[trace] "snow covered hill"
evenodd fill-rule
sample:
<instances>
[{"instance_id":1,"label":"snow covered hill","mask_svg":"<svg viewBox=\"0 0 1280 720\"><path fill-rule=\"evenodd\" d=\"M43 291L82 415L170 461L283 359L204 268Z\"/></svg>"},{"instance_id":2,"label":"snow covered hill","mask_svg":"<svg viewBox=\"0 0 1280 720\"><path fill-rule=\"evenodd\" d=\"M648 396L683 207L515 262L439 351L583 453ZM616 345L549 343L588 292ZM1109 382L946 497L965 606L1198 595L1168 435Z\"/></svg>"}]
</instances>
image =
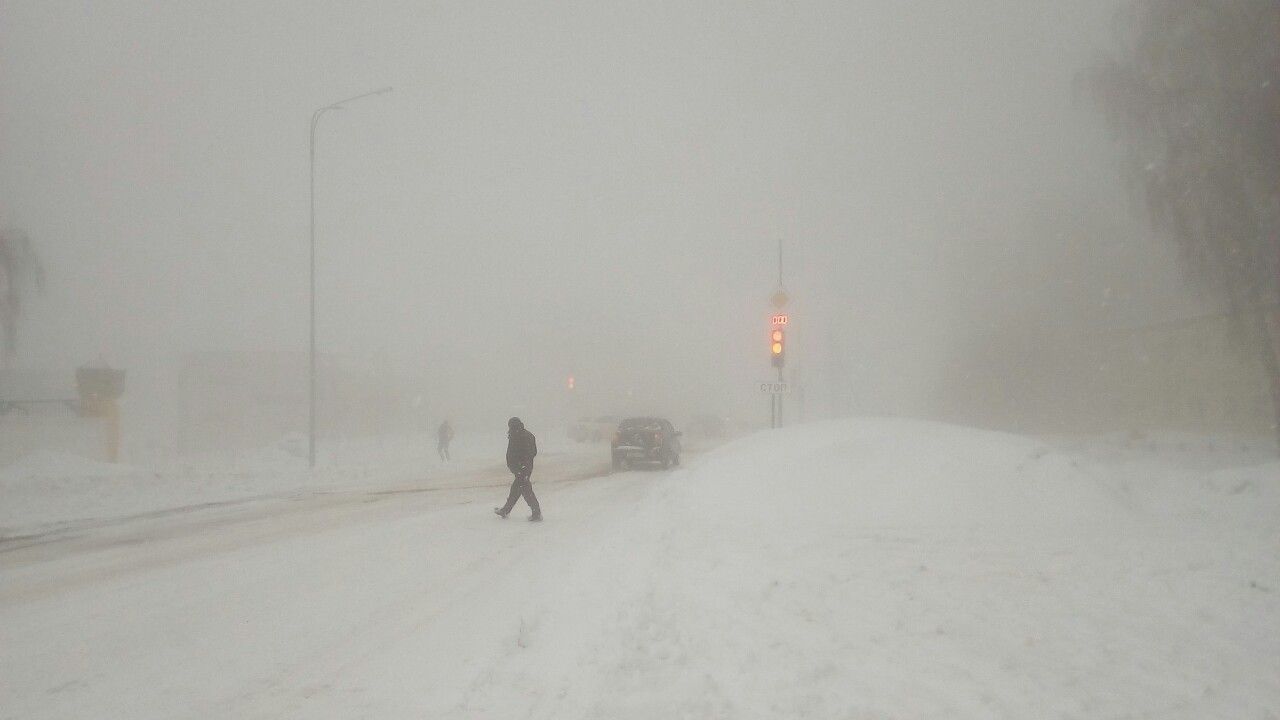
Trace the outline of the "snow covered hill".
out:
<instances>
[{"instance_id":1,"label":"snow covered hill","mask_svg":"<svg viewBox=\"0 0 1280 720\"><path fill-rule=\"evenodd\" d=\"M0 675L0 706L15 716L409 718L1264 718L1280 714L1280 680L1273 661L1280 642L1280 462L1200 470L1176 459L1106 460L1014 436L904 420L857 420L756 434L707 453L676 472L634 472L540 485L547 523L494 519L495 492L330 495L310 506L300 500L278 516L216 519L173 538L170 530L110 539L76 556L60 557L49 547L0 554Z\"/></svg>"},{"instance_id":2,"label":"snow covered hill","mask_svg":"<svg viewBox=\"0 0 1280 720\"><path fill-rule=\"evenodd\" d=\"M1126 498L1113 479L1030 440L945 426L898 421L864 421L795 429L747 438L664 480L641 505L621 510L618 526L581 558L546 569L558 581L524 613L518 638L486 671L485 692L456 716L592 717L857 718L1060 717L1263 717L1280 709L1280 679L1274 671L1274 650L1280 646L1280 565L1276 558L1278 464L1236 472L1265 487L1268 504L1238 508L1257 532L1230 533L1230 526L1161 525Z\"/></svg>"}]
</instances>

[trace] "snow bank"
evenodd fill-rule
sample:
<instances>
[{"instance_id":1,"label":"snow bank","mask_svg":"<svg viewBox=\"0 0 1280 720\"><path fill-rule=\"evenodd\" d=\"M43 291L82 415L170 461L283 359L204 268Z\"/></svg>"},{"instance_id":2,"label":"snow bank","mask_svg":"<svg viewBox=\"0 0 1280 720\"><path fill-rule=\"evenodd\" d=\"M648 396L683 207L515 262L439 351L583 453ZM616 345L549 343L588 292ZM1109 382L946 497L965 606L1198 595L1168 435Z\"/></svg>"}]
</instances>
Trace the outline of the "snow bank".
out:
<instances>
[{"instance_id":1,"label":"snow bank","mask_svg":"<svg viewBox=\"0 0 1280 720\"><path fill-rule=\"evenodd\" d=\"M719 449L677 490L676 506L696 506L718 516L737 512L770 523L784 513L787 521L802 525L827 521L864 526L911 523L938 525L1020 525L1037 526L1116 519L1120 507L1097 480L1075 460L1035 440L941 424L901 420L859 420L800 427L754 436Z\"/></svg>"},{"instance_id":2,"label":"snow bank","mask_svg":"<svg viewBox=\"0 0 1280 720\"><path fill-rule=\"evenodd\" d=\"M100 463L73 456L28 457L0 470L0 537L30 534L52 526L74 521L110 519L181 507L190 507L284 492L304 486L305 473L203 473L185 472L173 474L138 467Z\"/></svg>"},{"instance_id":3,"label":"snow bank","mask_svg":"<svg viewBox=\"0 0 1280 720\"><path fill-rule=\"evenodd\" d=\"M1182 436L1152 438L1114 437L1061 439L1054 443L1091 467L1107 488L1125 499L1126 504L1145 521L1176 522L1203 531L1225 524L1268 532L1280 517L1280 463L1275 458L1274 441L1232 437L1195 439Z\"/></svg>"},{"instance_id":4,"label":"snow bank","mask_svg":"<svg viewBox=\"0 0 1280 720\"><path fill-rule=\"evenodd\" d=\"M526 609L501 640L503 648L447 717L656 718L1258 717L1280 706L1280 680L1266 670L1280 641L1280 607L1273 592L1279 568L1268 543L1237 546L1225 561L1217 544L1205 545L1140 524L1104 479L1037 441L934 424L886 420L836 423L757 435L732 444L659 481L650 495L609 534L557 569L557 585L503 589L528 596ZM1249 489L1263 481L1268 468L1243 473Z\"/></svg>"},{"instance_id":5,"label":"snow bank","mask_svg":"<svg viewBox=\"0 0 1280 720\"><path fill-rule=\"evenodd\" d=\"M116 464L94 461L73 454L53 451L39 451L22 457L15 462L0 470L0 477L23 479L103 478L134 474L139 473L140 469L124 464Z\"/></svg>"}]
</instances>

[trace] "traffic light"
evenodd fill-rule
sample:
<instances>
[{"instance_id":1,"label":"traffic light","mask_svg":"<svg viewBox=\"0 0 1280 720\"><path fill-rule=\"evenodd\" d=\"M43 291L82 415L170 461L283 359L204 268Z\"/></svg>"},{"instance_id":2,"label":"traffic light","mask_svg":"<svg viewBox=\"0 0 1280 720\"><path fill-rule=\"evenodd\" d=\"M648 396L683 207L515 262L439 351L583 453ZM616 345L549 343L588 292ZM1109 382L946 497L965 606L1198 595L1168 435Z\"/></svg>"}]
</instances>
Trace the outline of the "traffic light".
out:
<instances>
[{"instance_id":1,"label":"traffic light","mask_svg":"<svg viewBox=\"0 0 1280 720\"><path fill-rule=\"evenodd\" d=\"M779 368L783 367L785 362L785 332L780 328L775 328L771 331L770 342L770 350L772 365Z\"/></svg>"}]
</instances>

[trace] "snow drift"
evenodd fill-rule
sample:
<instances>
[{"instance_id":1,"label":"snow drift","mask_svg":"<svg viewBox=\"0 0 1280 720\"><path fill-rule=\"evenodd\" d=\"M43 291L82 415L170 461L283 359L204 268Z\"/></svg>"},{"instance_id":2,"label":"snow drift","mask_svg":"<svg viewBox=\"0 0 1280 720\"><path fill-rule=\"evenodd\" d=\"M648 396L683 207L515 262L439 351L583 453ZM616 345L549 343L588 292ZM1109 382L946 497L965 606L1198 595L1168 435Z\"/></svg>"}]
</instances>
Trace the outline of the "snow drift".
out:
<instances>
[{"instance_id":1,"label":"snow drift","mask_svg":"<svg viewBox=\"0 0 1280 720\"><path fill-rule=\"evenodd\" d=\"M681 472L658 477L649 496L569 558L543 558L544 565L497 591L521 598L520 611L503 634L472 636L447 650L476 671L456 694L454 681L433 688L450 700L429 710L447 717L796 718L1116 717L1150 712L1165 717L1240 717L1280 703L1280 682L1260 669L1280 639L1276 597L1257 590L1258 578L1277 577L1264 543L1225 566L1206 565L1215 550L1140 523L1104 478L1034 440L941 425L893 420L871 420L810 426L753 436L722 448Z\"/></svg>"}]
</instances>

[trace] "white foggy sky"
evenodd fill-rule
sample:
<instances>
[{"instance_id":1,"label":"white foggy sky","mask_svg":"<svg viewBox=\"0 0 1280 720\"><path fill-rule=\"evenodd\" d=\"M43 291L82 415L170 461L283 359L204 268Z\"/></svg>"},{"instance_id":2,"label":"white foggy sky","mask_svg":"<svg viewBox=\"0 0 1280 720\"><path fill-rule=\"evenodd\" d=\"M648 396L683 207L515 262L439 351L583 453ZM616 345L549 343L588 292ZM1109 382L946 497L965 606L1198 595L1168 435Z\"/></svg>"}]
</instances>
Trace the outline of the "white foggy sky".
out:
<instances>
[{"instance_id":1,"label":"white foggy sky","mask_svg":"<svg viewBox=\"0 0 1280 720\"><path fill-rule=\"evenodd\" d=\"M320 345L327 351L386 353L396 362L500 395L526 384L557 383L569 372L606 383L666 383L720 398L768 373L763 337L776 239L785 238L806 366L817 372L821 339L838 324L861 372L882 377L891 394L919 386L951 337L943 289L956 243L985 242L955 230L956 218L1000 225L1024 207L1052 202L1066 190L1115 183L1096 120L1071 94L1072 75L1106 42L1114 1L1030 2L614 3L19 2L0 0L0 223L26 228L40 246L51 280L25 326L19 362L76 364L99 355L120 366L148 366L164 355L191 349L299 350L306 342L307 122L314 107L388 84L396 90L323 117L317 138Z\"/></svg>"}]
</instances>

